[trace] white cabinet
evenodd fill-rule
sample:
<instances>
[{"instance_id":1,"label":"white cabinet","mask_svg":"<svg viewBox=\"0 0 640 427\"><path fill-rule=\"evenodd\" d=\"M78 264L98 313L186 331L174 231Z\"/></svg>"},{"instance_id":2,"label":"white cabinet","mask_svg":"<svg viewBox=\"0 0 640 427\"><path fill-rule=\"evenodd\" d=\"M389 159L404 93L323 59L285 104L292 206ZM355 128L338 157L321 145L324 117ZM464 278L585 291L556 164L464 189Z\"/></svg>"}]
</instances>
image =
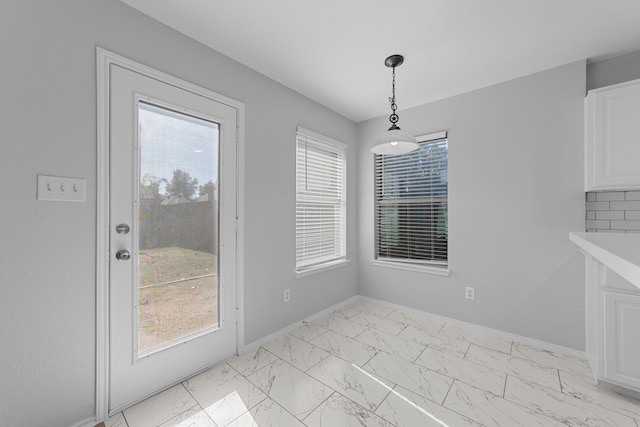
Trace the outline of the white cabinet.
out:
<instances>
[{"instance_id":1,"label":"white cabinet","mask_svg":"<svg viewBox=\"0 0 640 427\"><path fill-rule=\"evenodd\" d=\"M640 188L640 80L632 81L589 91L586 101L585 156L585 181L586 190L612 190L635 189Z\"/></svg>"},{"instance_id":2,"label":"white cabinet","mask_svg":"<svg viewBox=\"0 0 640 427\"><path fill-rule=\"evenodd\" d=\"M637 288L591 255L586 254L586 356L596 382L603 382L639 392L640 392L640 332L640 292Z\"/></svg>"},{"instance_id":3,"label":"white cabinet","mask_svg":"<svg viewBox=\"0 0 640 427\"><path fill-rule=\"evenodd\" d=\"M614 383L632 387L636 390L640 390L640 334L637 330L640 326L640 295L634 295L608 291L603 291L604 307L604 378Z\"/></svg>"},{"instance_id":4,"label":"white cabinet","mask_svg":"<svg viewBox=\"0 0 640 427\"><path fill-rule=\"evenodd\" d=\"M570 233L570 240L578 246L585 257L586 301L586 357L596 382L601 382L620 387L619 391L624 392L630 390L640 393L640 234L596 233Z\"/></svg>"}]
</instances>

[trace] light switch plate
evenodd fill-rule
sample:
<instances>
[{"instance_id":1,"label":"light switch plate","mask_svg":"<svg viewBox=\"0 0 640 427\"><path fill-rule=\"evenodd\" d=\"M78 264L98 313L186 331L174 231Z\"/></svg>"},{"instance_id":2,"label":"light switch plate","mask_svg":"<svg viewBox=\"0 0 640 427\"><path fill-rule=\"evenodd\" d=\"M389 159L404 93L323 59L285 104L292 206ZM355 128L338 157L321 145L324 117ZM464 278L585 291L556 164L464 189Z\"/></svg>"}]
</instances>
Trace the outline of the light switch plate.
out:
<instances>
[{"instance_id":1,"label":"light switch plate","mask_svg":"<svg viewBox=\"0 0 640 427\"><path fill-rule=\"evenodd\" d=\"M61 177L42 175L37 175L37 200L46 201L61 201L84 202L86 199L86 179L80 178Z\"/></svg>"}]
</instances>

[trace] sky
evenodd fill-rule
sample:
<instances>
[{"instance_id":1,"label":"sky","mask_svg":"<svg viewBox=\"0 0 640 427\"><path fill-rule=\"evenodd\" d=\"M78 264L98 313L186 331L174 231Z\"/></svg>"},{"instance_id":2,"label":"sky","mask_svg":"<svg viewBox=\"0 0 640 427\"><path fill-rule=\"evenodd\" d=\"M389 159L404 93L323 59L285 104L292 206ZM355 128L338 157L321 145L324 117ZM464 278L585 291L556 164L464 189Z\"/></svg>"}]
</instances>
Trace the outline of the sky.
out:
<instances>
[{"instance_id":1,"label":"sky","mask_svg":"<svg viewBox=\"0 0 640 427\"><path fill-rule=\"evenodd\" d=\"M219 135L219 125L213 122L168 110L164 108L141 102L139 112L140 173L142 184L148 184L148 177L164 178L169 182L173 176L173 170L180 169L185 171L198 180L198 186L203 185L209 181L217 182ZM163 183L160 188L161 194L166 191Z\"/></svg>"}]
</instances>

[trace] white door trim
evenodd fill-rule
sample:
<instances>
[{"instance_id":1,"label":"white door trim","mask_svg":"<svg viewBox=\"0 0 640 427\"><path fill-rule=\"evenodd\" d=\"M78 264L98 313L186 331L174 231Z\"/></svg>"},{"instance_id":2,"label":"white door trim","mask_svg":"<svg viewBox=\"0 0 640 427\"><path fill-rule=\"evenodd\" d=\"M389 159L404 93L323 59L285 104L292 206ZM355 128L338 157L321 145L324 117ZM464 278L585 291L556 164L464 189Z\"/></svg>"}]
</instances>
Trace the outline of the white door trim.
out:
<instances>
[{"instance_id":1,"label":"white door trim","mask_svg":"<svg viewBox=\"0 0 640 427\"><path fill-rule=\"evenodd\" d=\"M235 100L167 74L101 48L96 47L97 71L97 164L96 187L96 371L96 421L106 420L108 413L109 383L109 242L109 203L110 137L109 133L110 85L109 69L111 64L116 65L206 97L235 108L237 112L237 195L236 199L237 243L236 265L237 293L236 305L237 333L237 345L240 352L244 344L244 166L244 103Z\"/></svg>"}]
</instances>

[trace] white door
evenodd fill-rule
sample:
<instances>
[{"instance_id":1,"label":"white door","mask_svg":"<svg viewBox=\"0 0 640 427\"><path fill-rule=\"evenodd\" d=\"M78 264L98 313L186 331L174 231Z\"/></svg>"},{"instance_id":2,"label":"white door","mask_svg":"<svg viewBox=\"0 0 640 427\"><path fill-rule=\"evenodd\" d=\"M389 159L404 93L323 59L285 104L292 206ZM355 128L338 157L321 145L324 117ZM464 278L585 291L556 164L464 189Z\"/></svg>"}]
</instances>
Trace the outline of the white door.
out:
<instances>
[{"instance_id":1,"label":"white door","mask_svg":"<svg viewBox=\"0 0 640 427\"><path fill-rule=\"evenodd\" d=\"M110 69L110 248L109 319L110 369L109 412L113 413L180 381L197 372L237 352L236 303L236 109L207 97L111 64Z\"/></svg>"}]
</instances>

